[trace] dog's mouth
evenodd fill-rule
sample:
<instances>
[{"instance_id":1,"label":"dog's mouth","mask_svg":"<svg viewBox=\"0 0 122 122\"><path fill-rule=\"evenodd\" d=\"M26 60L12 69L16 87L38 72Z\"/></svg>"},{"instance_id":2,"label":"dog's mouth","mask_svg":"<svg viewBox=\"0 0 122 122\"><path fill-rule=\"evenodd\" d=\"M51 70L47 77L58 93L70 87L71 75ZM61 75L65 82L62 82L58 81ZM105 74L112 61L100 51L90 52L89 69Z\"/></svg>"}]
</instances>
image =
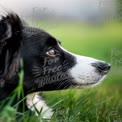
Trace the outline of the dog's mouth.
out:
<instances>
[{"instance_id":1,"label":"dog's mouth","mask_svg":"<svg viewBox=\"0 0 122 122\"><path fill-rule=\"evenodd\" d=\"M91 80L91 81L86 79L86 80L80 82L82 83L77 83L77 81L74 81L76 84L73 86L70 87L74 88L72 87L79 88L92 87L93 87L97 85L103 81L106 76L106 75L99 77L98 80Z\"/></svg>"},{"instance_id":2,"label":"dog's mouth","mask_svg":"<svg viewBox=\"0 0 122 122\"><path fill-rule=\"evenodd\" d=\"M99 83L97 82L92 82L94 83L90 83L78 84L75 85L70 87L71 88L83 88L95 86Z\"/></svg>"},{"instance_id":3,"label":"dog's mouth","mask_svg":"<svg viewBox=\"0 0 122 122\"><path fill-rule=\"evenodd\" d=\"M104 67L98 67L98 68L94 66L89 69L88 69L86 72L84 67L84 71L81 71L79 70L79 73L77 69L79 69L80 66L80 65L76 65L76 67L70 71L70 73L73 78L73 82L76 83L76 87L81 87L79 88L84 87L86 87L95 86L102 82L108 73L110 69L110 65L106 63L107 67L107 68L104 69ZM81 65L82 66L83 68L83 65Z\"/></svg>"}]
</instances>

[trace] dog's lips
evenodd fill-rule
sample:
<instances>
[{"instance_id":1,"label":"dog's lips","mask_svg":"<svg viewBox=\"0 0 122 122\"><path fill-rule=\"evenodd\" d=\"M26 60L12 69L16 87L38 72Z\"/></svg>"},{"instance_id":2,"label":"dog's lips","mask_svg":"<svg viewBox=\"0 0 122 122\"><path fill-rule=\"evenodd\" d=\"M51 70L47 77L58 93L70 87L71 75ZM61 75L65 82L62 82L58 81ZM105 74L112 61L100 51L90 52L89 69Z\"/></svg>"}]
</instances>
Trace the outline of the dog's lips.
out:
<instances>
[{"instance_id":1,"label":"dog's lips","mask_svg":"<svg viewBox=\"0 0 122 122\"><path fill-rule=\"evenodd\" d=\"M86 87L93 86L99 83L100 82L91 82L93 83L89 83L77 84L76 87L81 87L79 88L83 87Z\"/></svg>"},{"instance_id":2,"label":"dog's lips","mask_svg":"<svg viewBox=\"0 0 122 122\"><path fill-rule=\"evenodd\" d=\"M98 84L100 83L98 82L92 82L94 83L90 83L78 84L75 85L70 87L71 88L79 88L80 90L80 88L93 87L97 85Z\"/></svg>"},{"instance_id":3,"label":"dog's lips","mask_svg":"<svg viewBox=\"0 0 122 122\"><path fill-rule=\"evenodd\" d=\"M95 86L99 84L103 81L106 76L106 75L103 76L98 79L100 80L90 82L86 81L83 83L76 83L75 81L76 85L74 85L78 88L81 88L84 87L82 88L86 87L90 87Z\"/></svg>"},{"instance_id":4,"label":"dog's lips","mask_svg":"<svg viewBox=\"0 0 122 122\"><path fill-rule=\"evenodd\" d=\"M85 86L93 85L99 82L93 82L91 83L85 83L80 85L84 86L87 85Z\"/></svg>"}]
</instances>

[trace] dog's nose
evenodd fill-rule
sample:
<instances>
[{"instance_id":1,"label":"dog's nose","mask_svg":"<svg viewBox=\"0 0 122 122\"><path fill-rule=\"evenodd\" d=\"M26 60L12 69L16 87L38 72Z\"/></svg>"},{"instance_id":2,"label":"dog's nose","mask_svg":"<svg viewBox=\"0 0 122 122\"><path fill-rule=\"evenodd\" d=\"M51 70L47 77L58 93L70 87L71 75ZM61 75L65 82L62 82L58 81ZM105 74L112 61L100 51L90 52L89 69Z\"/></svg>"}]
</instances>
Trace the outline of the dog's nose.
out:
<instances>
[{"instance_id":1,"label":"dog's nose","mask_svg":"<svg viewBox=\"0 0 122 122\"><path fill-rule=\"evenodd\" d=\"M111 67L111 65L105 62L100 62L96 63L93 63L92 66L96 67L97 71L102 74L104 74L104 75L108 73Z\"/></svg>"}]
</instances>

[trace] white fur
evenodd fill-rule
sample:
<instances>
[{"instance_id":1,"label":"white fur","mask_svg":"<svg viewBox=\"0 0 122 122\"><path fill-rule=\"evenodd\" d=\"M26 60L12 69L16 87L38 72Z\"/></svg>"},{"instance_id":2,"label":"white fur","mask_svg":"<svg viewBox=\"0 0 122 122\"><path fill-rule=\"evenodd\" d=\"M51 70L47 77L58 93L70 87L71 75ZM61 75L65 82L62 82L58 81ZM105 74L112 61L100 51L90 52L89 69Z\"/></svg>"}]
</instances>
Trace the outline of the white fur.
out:
<instances>
[{"instance_id":1,"label":"white fur","mask_svg":"<svg viewBox=\"0 0 122 122\"><path fill-rule=\"evenodd\" d=\"M74 82L78 83L79 85L83 87L90 86L94 86L96 85L105 78L105 76L100 74L96 72L96 68L91 65L93 63L102 62L104 62L93 58L82 56L77 55L70 52L69 52L63 48L59 45L62 50L70 54L75 57L76 62L75 66L71 69L70 68L69 73L74 80Z\"/></svg>"},{"instance_id":2,"label":"white fur","mask_svg":"<svg viewBox=\"0 0 122 122\"><path fill-rule=\"evenodd\" d=\"M53 113L52 109L48 107L43 99L40 95L37 94L39 93L34 93L27 95L27 101L26 99L27 106L30 110L35 112L36 114L37 115L38 115L35 109L36 106L36 109L40 112L41 110L41 117L45 119L51 119L51 118L53 114Z\"/></svg>"}]
</instances>

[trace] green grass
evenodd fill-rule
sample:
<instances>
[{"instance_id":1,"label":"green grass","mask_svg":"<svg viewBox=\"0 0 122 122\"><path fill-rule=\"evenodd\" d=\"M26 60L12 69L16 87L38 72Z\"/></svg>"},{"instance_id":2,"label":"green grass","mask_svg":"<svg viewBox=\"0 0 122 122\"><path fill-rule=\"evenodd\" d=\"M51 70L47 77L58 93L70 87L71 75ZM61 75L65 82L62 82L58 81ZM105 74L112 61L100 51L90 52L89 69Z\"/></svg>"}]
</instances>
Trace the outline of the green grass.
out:
<instances>
[{"instance_id":1,"label":"green grass","mask_svg":"<svg viewBox=\"0 0 122 122\"><path fill-rule=\"evenodd\" d=\"M80 22L61 22L51 22L38 22L33 24L38 27L43 28L56 37L62 42L62 46L71 52L100 59L108 62L112 64L112 68L109 74L105 80L98 86L94 88L80 89L75 89L59 91L48 92L44 92L46 103L54 108L54 114L51 121L54 122L122 122L122 23L109 23L105 25L99 26L101 27L81 24ZM0 122L7 122L11 121L13 122L17 120L15 119L16 113L16 109L12 108L8 105L2 113L1 111L0 118L1 116ZM23 114L22 113L18 113L22 117L17 121L24 122L39 122L39 117L33 115L29 116L28 112ZM0 104L0 107L2 107L2 104Z\"/></svg>"}]
</instances>

